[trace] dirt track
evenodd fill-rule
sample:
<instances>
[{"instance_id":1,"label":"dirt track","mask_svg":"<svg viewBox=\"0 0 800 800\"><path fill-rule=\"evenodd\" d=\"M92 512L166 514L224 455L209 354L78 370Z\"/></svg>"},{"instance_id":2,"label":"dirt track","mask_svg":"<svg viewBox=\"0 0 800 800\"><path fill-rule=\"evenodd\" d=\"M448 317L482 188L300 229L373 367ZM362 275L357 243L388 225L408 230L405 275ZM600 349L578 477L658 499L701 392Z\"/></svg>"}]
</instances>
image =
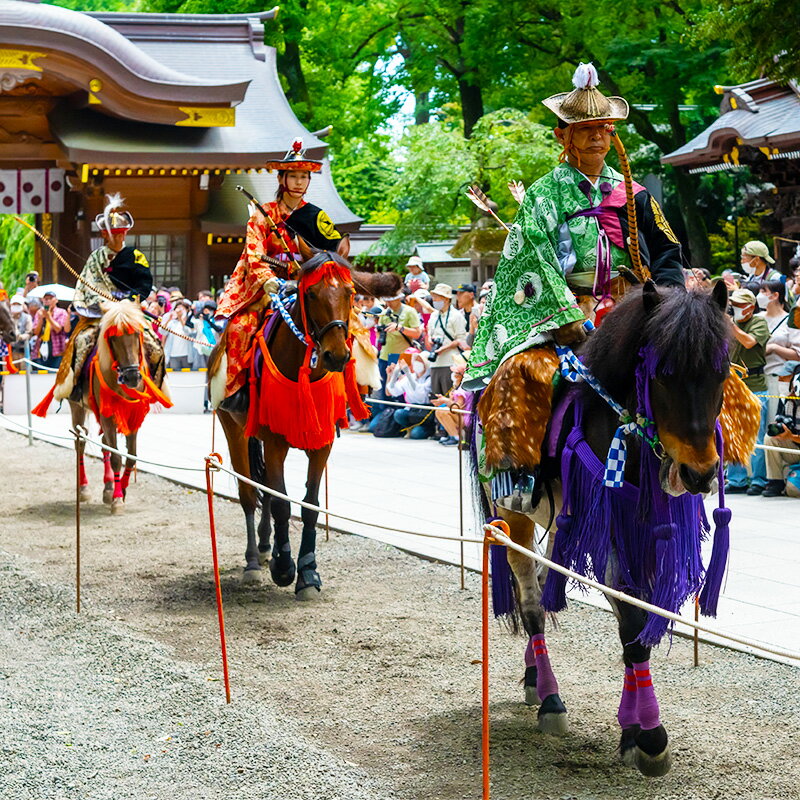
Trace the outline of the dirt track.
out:
<instances>
[{"instance_id":1,"label":"dirt track","mask_svg":"<svg viewBox=\"0 0 800 800\"><path fill-rule=\"evenodd\" d=\"M220 674L204 495L144 474L131 489L125 515L112 518L100 503L100 463L90 466L96 502L83 510L84 614L77 620L72 609L74 461L67 451L0 431L7 472L0 488L3 516L0 522L0 583L21 589L0 593L0 626L5 632L0 667L0 730L6 731L0 752L0 782L15 775L24 798L153 798L175 800L226 797L388 797L445 800L480 797L480 699L479 582L470 574L467 591L458 590L458 569L429 563L374 542L335 533L317 549L325 593L319 603L299 604L288 589L240 586L243 544L242 516L237 504L216 500L234 706L220 704L222 684L203 680ZM572 733L559 740L535 730L535 713L521 704L521 641L496 628L492 640L493 797L597 800L609 798L800 798L800 670L709 646L701 649L702 667L692 670L690 644L680 639L653 655L654 678L675 755L674 770L665 778L647 780L617 763L615 714L621 682L620 652L611 616L575 603L549 638L551 656L571 718ZM181 680L186 684L187 714L208 714L192 724L214 725L214 734L232 754L230 772L204 781L210 762L186 756L171 783L156 771L184 751L142 754L142 737L133 723L116 728L108 756L52 760L53 748L63 747L63 719L43 713L53 692L77 709L89 707L100 732L109 718L136 714L136 691L151 723L172 724ZM36 690L42 694L36 735L19 748L7 739L19 735L19 716L36 707ZM164 662L139 686L125 678L116 699L113 676L144 667L143 659ZM83 671L105 658L109 683L93 694ZM286 785L299 781L294 793L276 784L274 759L285 765ZM39 786L19 776L58 773ZM127 640L125 664L109 657ZM106 791L126 773L125 791ZM112 637L110 649L92 647L98 638ZM305 758L286 759L287 743ZM36 593L41 594L42 620L36 618Z\"/></svg>"}]
</instances>

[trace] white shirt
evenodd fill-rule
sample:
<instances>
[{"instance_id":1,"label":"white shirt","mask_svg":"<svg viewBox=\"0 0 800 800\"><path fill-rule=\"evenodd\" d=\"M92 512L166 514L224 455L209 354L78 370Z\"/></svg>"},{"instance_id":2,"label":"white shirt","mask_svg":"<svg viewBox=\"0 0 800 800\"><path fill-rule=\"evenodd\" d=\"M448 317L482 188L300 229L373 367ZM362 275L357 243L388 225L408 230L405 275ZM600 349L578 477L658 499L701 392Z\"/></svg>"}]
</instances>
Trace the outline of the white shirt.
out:
<instances>
[{"instance_id":1,"label":"white shirt","mask_svg":"<svg viewBox=\"0 0 800 800\"><path fill-rule=\"evenodd\" d=\"M460 309L454 308L452 304L446 311L435 310L430 317L428 324L428 335L435 349L448 343L452 340L460 340L462 345L466 346L467 329L465 316ZM434 367L451 367L455 361L455 355L458 351L457 347L441 353L434 363ZM445 330L450 336L445 335Z\"/></svg>"}]
</instances>

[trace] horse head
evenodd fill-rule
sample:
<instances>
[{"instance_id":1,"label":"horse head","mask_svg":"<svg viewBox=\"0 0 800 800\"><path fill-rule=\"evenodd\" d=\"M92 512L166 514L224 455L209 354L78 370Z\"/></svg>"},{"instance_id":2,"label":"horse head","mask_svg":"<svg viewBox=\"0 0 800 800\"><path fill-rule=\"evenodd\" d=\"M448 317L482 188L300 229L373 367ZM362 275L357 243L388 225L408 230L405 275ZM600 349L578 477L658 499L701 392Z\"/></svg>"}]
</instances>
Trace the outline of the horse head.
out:
<instances>
[{"instance_id":1,"label":"horse head","mask_svg":"<svg viewBox=\"0 0 800 800\"><path fill-rule=\"evenodd\" d=\"M349 241L346 237L341 240L336 252L316 251L303 253L310 256L302 266L298 284L301 317L306 333L317 347L320 363L328 371L341 373L352 356L348 345L349 331L349 322L355 291L350 263L345 259L349 252Z\"/></svg>"},{"instance_id":2,"label":"horse head","mask_svg":"<svg viewBox=\"0 0 800 800\"><path fill-rule=\"evenodd\" d=\"M16 333L16 328L11 313L8 298L4 297L0 303L0 336L6 344L11 344L15 342L17 338Z\"/></svg>"},{"instance_id":3,"label":"horse head","mask_svg":"<svg viewBox=\"0 0 800 800\"><path fill-rule=\"evenodd\" d=\"M673 495L708 492L718 471L719 459L716 442L717 419L722 405L724 383L729 373L728 345L729 337L725 316L728 298L726 285L720 280L711 292L701 290L657 289L652 282L646 283L641 292L634 292L605 320L593 339L603 340L589 343L587 361L597 377L627 409L649 420L648 429L658 437L650 442L660 459L659 479L664 490Z\"/></svg>"},{"instance_id":4,"label":"horse head","mask_svg":"<svg viewBox=\"0 0 800 800\"><path fill-rule=\"evenodd\" d=\"M98 341L98 353L102 367L112 370L116 370L118 383L129 388L141 389L142 337L145 319L140 307L131 301L124 300L105 308L100 328L100 335Z\"/></svg>"}]
</instances>

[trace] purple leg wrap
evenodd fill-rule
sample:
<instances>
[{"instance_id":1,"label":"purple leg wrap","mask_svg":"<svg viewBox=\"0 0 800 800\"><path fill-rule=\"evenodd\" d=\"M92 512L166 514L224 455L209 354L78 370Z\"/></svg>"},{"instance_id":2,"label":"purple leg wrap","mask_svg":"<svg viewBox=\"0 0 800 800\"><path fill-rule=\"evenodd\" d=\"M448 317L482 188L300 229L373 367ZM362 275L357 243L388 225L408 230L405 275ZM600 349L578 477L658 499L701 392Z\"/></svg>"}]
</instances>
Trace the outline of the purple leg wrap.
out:
<instances>
[{"instance_id":1,"label":"purple leg wrap","mask_svg":"<svg viewBox=\"0 0 800 800\"><path fill-rule=\"evenodd\" d=\"M530 644L534 657L537 670L537 694L543 702L548 696L559 693L557 681L551 667L544 635L538 634L531 637Z\"/></svg>"},{"instance_id":2,"label":"purple leg wrap","mask_svg":"<svg viewBox=\"0 0 800 800\"><path fill-rule=\"evenodd\" d=\"M636 683L636 708L642 730L650 730L656 728L660 725L659 708L652 682L649 661L638 663L633 664Z\"/></svg>"},{"instance_id":3,"label":"purple leg wrap","mask_svg":"<svg viewBox=\"0 0 800 800\"><path fill-rule=\"evenodd\" d=\"M637 701L636 680L633 668L626 667L624 677L624 685L617 716L618 722L623 729L639 724L639 716L637 710Z\"/></svg>"},{"instance_id":4,"label":"purple leg wrap","mask_svg":"<svg viewBox=\"0 0 800 800\"><path fill-rule=\"evenodd\" d=\"M535 638L531 637L525 649L525 665L527 669L527 667L536 666L536 662L534 654L534 639Z\"/></svg>"}]
</instances>

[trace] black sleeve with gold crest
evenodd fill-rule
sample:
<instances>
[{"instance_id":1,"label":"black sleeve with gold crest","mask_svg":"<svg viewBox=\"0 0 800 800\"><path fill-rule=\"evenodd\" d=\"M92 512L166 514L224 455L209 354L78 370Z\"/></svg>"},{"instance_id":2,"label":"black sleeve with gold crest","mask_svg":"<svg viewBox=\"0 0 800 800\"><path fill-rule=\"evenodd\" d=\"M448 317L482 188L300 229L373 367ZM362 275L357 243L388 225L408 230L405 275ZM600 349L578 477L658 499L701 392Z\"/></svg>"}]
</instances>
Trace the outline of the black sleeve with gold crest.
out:
<instances>
[{"instance_id":1,"label":"black sleeve with gold crest","mask_svg":"<svg viewBox=\"0 0 800 800\"><path fill-rule=\"evenodd\" d=\"M319 250L335 250L342 237L333 224L330 218L324 210L310 203L308 203L292 213L286 221L286 225L290 232L300 236L308 243Z\"/></svg>"},{"instance_id":2,"label":"black sleeve with gold crest","mask_svg":"<svg viewBox=\"0 0 800 800\"><path fill-rule=\"evenodd\" d=\"M127 292L141 300L145 300L152 290L153 283L152 274L147 260L143 253L136 248L128 246L119 251L109 264L108 268L109 276L114 284L120 291Z\"/></svg>"},{"instance_id":3,"label":"black sleeve with gold crest","mask_svg":"<svg viewBox=\"0 0 800 800\"><path fill-rule=\"evenodd\" d=\"M642 260L649 268L655 283L664 286L685 286L683 269L690 266L684 257L681 244L665 217L658 203L647 190L638 192L635 196L635 200L639 230L639 241ZM628 237L627 210L622 206L617 212L619 216L625 239Z\"/></svg>"}]
</instances>

